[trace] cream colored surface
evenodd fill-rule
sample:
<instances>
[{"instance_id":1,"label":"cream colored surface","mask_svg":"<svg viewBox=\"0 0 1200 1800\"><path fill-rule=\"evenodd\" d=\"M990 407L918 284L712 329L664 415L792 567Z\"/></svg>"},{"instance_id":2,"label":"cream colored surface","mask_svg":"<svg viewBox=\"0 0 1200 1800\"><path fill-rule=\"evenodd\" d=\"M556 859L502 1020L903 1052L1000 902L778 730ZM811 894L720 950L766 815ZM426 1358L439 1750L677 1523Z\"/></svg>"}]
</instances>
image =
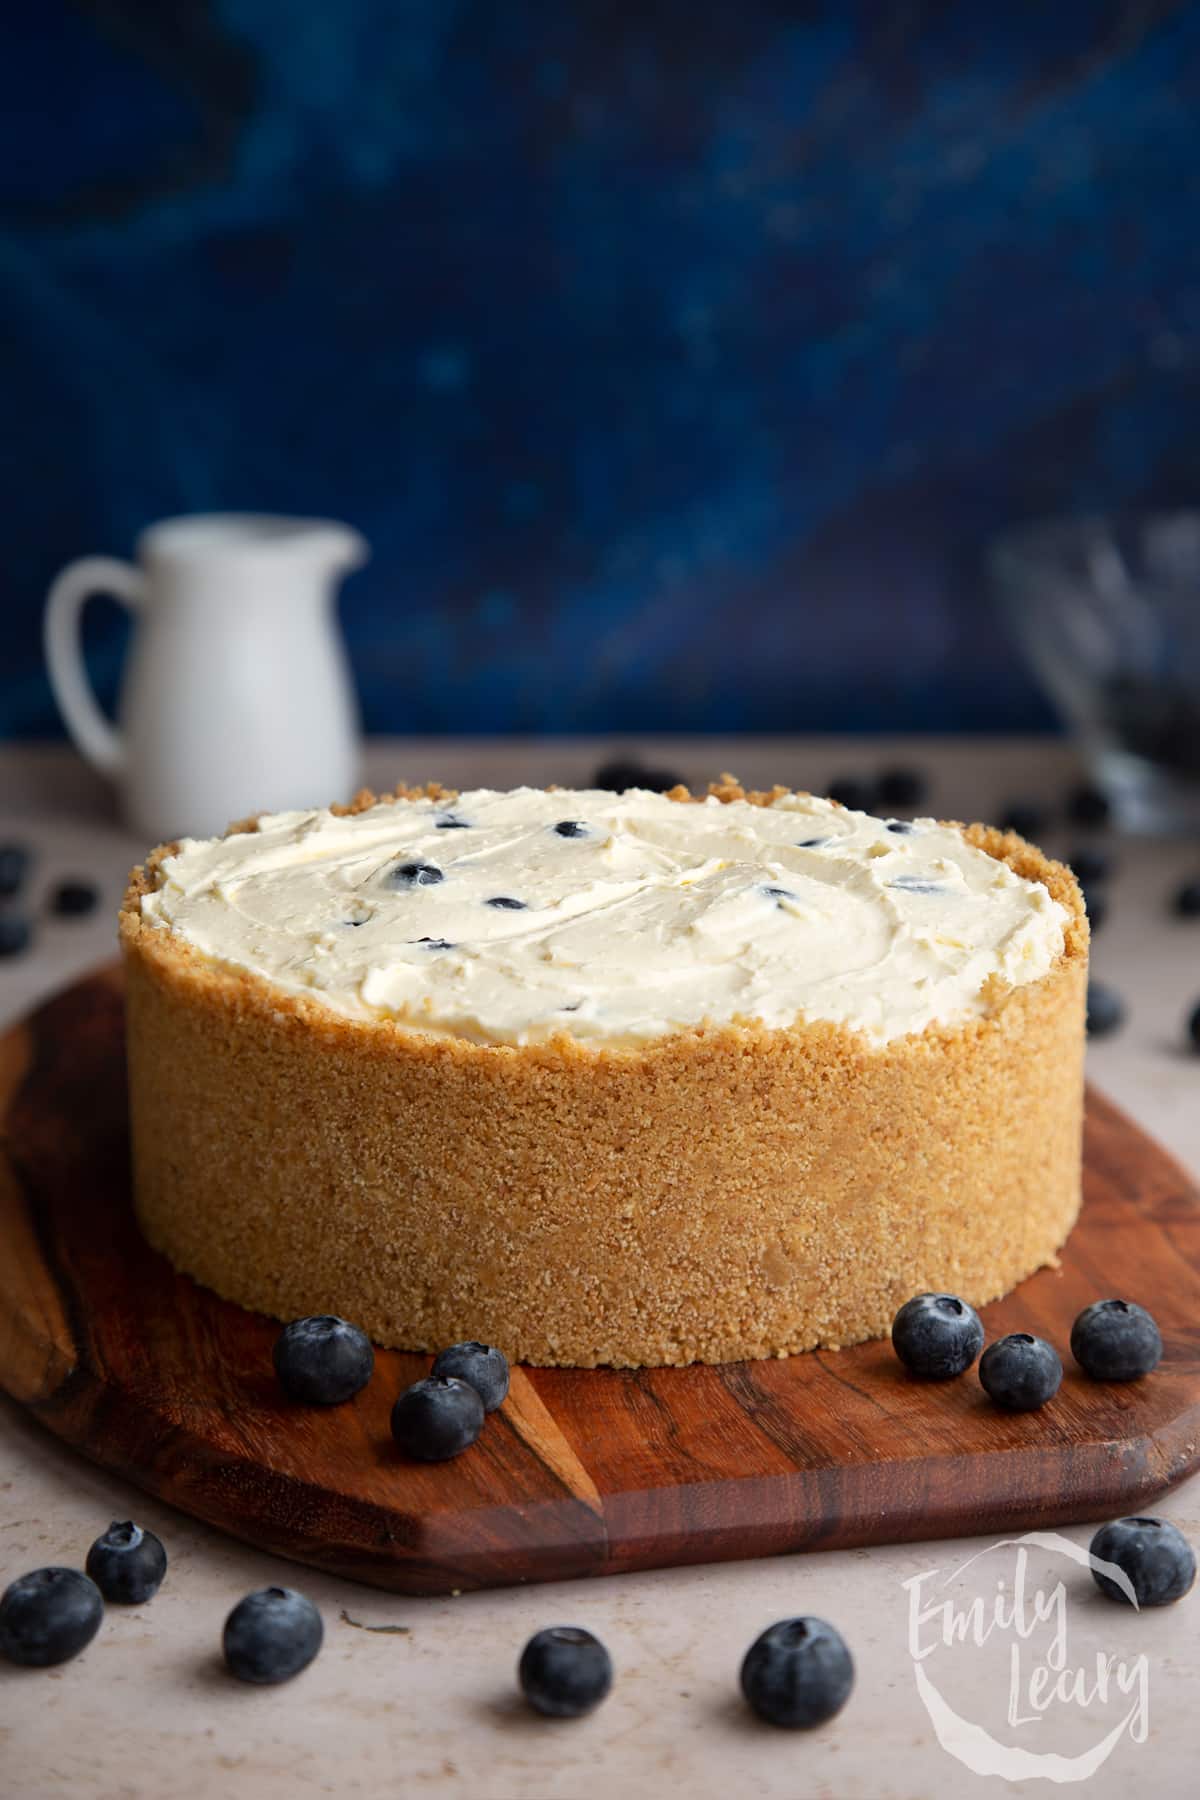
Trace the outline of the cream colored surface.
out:
<instances>
[{"instance_id":1,"label":"cream colored surface","mask_svg":"<svg viewBox=\"0 0 1200 1800\"><path fill-rule=\"evenodd\" d=\"M432 1600L403 1600L316 1575L231 1543L86 1464L6 1403L0 1411L0 1581L41 1562L76 1561L110 1517L134 1514L160 1532L174 1557L168 1581L152 1606L110 1616L100 1637L76 1663L40 1675L0 1667L0 1792L31 1800L296 1800L312 1795L449 1800L722 1800L737 1793L763 1800L992 1800L1000 1792L1036 1799L1059 1790L1040 1780L1012 1785L971 1775L941 1749L917 1697L906 1643L909 1577L982 1547L969 1541L859 1550ZM1194 1169L1200 1167L1200 1066L1180 1051L1183 1010L1200 992L1198 929L1169 918L1163 899L1175 882L1200 870L1200 846L1156 844L1121 849L1109 921L1095 944L1096 973L1120 988L1131 1009L1125 1030L1088 1051L1089 1075ZM39 852L36 891L69 874L88 873L105 885L104 910L88 921L44 924L32 955L0 967L0 1009L6 1019L115 951L110 918L141 844L104 821L101 785L58 750L0 751L0 833L30 840ZM1055 742L857 744L799 740L706 744L695 741L646 746L698 786L732 762L749 782L789 781L820 788L837 775L904 759L935 771L931 805L944 815L977 816L1024 792L1060 792L1074 773L1067 747ZM1149 1660L1150 1734L1144 1745L1125 1743L1079 1792L1089 1800L1121 1800L1133 1788L1170 1800L1193 1793L1200 1692L1200 1596L1135 1622L1085 1595L1070 1610L1071 1660L1144 1650ZM803 1737L755 1729L734 1695L739 1653L764 1624L792 1610L814 1611L837 1621L857 1657L857 1689L840 1721ZM299 1583L323 1609L328 1637L320 1660L291 1686L270 1691L229 1687L214 1655L224 1614L245 1590L274 1581ZM558 1728L530 1718L514 1703L511 1670L526 1635L560 1619L586 1623L609 1643L620 1673L612 1697L592 1719ZM580 782L611 745L374 745L367 777L381 788L401 775L469 783ZM958 1698L972 1717L1004 1711L988 1661L963 1650ZM1200 1477L1155 1505L1200 1544ZM341 1621L342 1608L360 1622L408 1624L410 1635L371 1635ZM1029 1583L1057 1577L1053 1560L1034 1555ZM1089 1527L1066 1534L1085 1545Z\"/></svg>"},{"instance_id":2,"label":"cream colored surface","mask_svg":"<svg viewBox=\"0 0 1200 1800\"><path fill-rule=\"evenodd\" d=\"M889 823L808 795L783 794L771 809L713 799L685 808L650 792L542 791L527 787L508 792L470 789L451 802L422 799L389 802L348 817L322 810L264 815L253 831L211 840L184 840L141 912L217 961L262 975L289 993L313 995L349 1018L383 1017L484 1042L527 1044L558 1033L605 1042L644 1041L699 1024L744 1020L785 1027L800 1017L850 1024L877 1042L984 1014L998 992L1040 979L1062 951L1066 912L1046 892L931 819Z\"/></svg>"}]
</instances>

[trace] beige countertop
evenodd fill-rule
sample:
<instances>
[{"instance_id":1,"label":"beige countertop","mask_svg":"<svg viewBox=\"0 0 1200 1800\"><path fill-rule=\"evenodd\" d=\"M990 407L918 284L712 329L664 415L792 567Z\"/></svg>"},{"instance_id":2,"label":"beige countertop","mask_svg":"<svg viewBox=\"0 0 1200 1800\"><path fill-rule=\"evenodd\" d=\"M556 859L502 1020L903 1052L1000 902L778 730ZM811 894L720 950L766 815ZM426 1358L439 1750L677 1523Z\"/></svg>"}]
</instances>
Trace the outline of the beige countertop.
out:
<instances>
[{"instance_id":1,"label":"beige countertop","mask_svg":"<svg viewBox=\"0 0 1200 1800\"><path fill-rule=\"evenodd\" d=\"M77 1457L6 1402L0 1408L0 1583L43 1562L77 1563L111 1517L135 1516L161 1534L173 1559L162 1593L146 1608L110 1609L98 1639L77 1661L45 1673L0 1666L0 1795L26 1800L70 1795L99 1800L275 1800L275 1796L428 1794L446 1800L568 1800L740 1794L872 1800L1046 1792L1048 1764L1030 1763L1025 1780L973 1772L939 1743L910 1649L910 1577L980 1559L945 1588L961 1611L1016 1582L1020 1552L971 1540L802 1556L431 1600L389 1596L282 1563L180 1516ZM1114 1797L1138 1782L1165 1799L1193 1791L1200 1732L1200 1593L1163 1612L1135 1616L1101 1602L1067 1552L1052 1541L1026 1547L1026 1588L1063 1586L1063 1673L1048 1706L1029 1702L1027 1680L1048 1644L998 1625L984 1642L934 1648L921 1665L964 1723L941 1731L964 1740L976 1726L1040 1756L1080 1757L1144 1695L1149 1726L1142 1743L1125 1733L1082 1791ZM1121 990L1130 1011L1122 1032L1089 1050L1090 1077L1192 1169L1200 1169L1200 1060L1183 1051L1183 1018L1200 993L1200 926L1171 919L1166 898L1185 875L1200 875L1200 844L1116 843L1110 915L1094 949L1095 972ZM0 965L0 1025L114 951L112 917L128 867L145 847L118 828L105 791L65 750L0 748L0 841L26 840L36 854L32 894L73 873L100 884L103 908L85 921L39 920L33 949ZM1074 774L1069 749L1054 741L743 740L661 740L644 747L646 760L676 768L695 786L727 766L749 783L824 787L832 777L903 760L933 775L930 809L943 816L990 816L1019 794L1054 800ZM835 1621L857 1658L857 1687L840 1719L809 1735L755 1726L736 1696L737 1667L746 1645L772 1619L805 1610ZM365 771L374 786L436 777L449 784L582 783L601 757L636 744L456 742L373 743ZM300 1585L324 1611L326 1647L311 1669L285 1688L246 1689L226 1677L216 1657L224 1615L243 1591L275 1581ZM559 1725L533 1719L516 1699L512 1671L526 1636L548 1622L583 1622L607 1641L618 1670L613 1695L590 1720ZM1124 1660L1132 1688L1080 1705L1060 1696L1081 1664L1094 1687L1097 1655ZM1200 1544L1200 1477L1156 1505ZM343 1610L364 1624L405 1623L408 1634L369 1634L342 1620ZM1064 853L1087 834L1056 831L1046 847ZM1091 1535L1084 1526L1062 1535L1077 1550ZM917 1630L922 1651L936 1627L928 1621ZM967 1753L993 1769L994 1751Z\"/></svg>"}]
</instances>

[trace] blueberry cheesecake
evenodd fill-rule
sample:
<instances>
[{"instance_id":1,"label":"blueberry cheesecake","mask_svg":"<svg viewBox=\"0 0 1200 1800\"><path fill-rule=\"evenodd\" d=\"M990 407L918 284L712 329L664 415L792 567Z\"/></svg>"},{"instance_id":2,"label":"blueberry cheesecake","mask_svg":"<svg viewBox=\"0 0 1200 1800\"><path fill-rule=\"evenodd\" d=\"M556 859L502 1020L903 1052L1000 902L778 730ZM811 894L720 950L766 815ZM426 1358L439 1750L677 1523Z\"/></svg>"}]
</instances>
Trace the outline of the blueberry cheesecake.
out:
<instances>
[{"instance_id":1,"label":"blueberry cheesecake","mask_svg":"<svg viewBox=\"0 0 1200 1800\"><path fill-rule=\"evenodd\" d=\"M710 792L410 790L321 810L264 815L215 838L162 846L133 874L122 911L136 1201L144 1232L178 1266L227 1297L285 1319L321 1315L354 1319L376 1342L418 1350L483 1340L518 1360L568 1366L670 1364L779 1355L886 1335L898 1306L916 1291L984 1304L1054 1258L1078 1212L1088 926L1075 876L1011 833L933 821L880 819L801 792L748 793L725 777Z\"/></svg>"}]
</instances>

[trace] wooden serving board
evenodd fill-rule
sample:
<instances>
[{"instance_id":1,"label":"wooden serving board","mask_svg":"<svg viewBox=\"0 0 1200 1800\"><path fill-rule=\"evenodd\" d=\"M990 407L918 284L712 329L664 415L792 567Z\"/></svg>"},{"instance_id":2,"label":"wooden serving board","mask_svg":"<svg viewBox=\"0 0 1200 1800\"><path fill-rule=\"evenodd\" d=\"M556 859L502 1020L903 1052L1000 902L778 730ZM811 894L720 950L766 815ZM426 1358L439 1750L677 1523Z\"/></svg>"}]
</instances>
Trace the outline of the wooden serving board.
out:
<instances>
[{"instance_id":1,"label":"wooden serving board","mask_svg":"<svg viewBox=\"0 0 1200 1800\"><path fill-rule=\"evenodd\" d=\"M141 1240L130 1206L120 976L109 970L69 988L0 1040L0 1382L55 1432L101 1464L178 1507L264 1548L383 1588L432 1592L821 1548L1077 1522L1136 1511L1200 1462L1200 1195L1179 1167L1104 1099L1088 1098L1085 1209L1057 1272L1043 1271L983 1314L989 1337L1027 1328L1066 1348L1072 1318L1090 1300L1116 1292L1152 1305L1166 1339L1166 1359L1151 1379L1125 1387L1091 1384L1070 1363L1058 1398L1040 1414L1005 1416L988 1404L975 1377L929 1386L907 1377L885 1342L767 1362L644 1372L515 1369L510 1397L469 1453L441 1466L407 1464L393 1445L387 1424L394 1395L429 1367L425 1356L380 1352L374 1381L354 1402L329 1411L291 1406L275 1386L270 1356L277 1325L220 1300L177 1273Z\"/></svg>"}]
</instances>

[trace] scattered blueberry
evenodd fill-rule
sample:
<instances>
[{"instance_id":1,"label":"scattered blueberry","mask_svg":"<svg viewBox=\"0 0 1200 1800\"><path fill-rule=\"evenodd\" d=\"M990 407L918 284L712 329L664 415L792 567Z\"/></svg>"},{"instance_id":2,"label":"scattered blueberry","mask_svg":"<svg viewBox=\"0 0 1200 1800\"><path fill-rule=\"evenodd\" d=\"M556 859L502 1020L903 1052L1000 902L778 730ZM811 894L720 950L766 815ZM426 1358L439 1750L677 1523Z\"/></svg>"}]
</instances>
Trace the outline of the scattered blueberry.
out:
<instances>
[{"instance_id":1,"label":"scattered blueberry","mask_svg":"<svg viewBox=\"0 0 1200 1800\"><path fill-rule=\"evenodd\" d=\"M1194 1584L1197 1562L1190 1543L1172 1522L1152 1517L1129 1517L1110 1522L1099 1529L1089 1544L1089 1556L1115 1565L1126 1575L1139 1608L1168 1605L1183 1597ZM1120 1604L1131 1604L1128 1595L1112 1577L1093 1566L1092 1573L1097 1586L1106 1597Z\"/></svg>"},{"instance_id":2,"label":"scattered blueberry","mask_svg":"<svg viewBox=\"0 0 1200 1800\"><path fill-rule=\"evenodd\" d=\"M164 1578L168 1557L158 1536L129 1521L113 1521L106 1532L93 1543L87 1555L86 1570L107 1601L138 1606L154 1597Z\"/></svg>"},{"instance_id":3,"label":"scattered blueberry","mask_svg":"<svg viewBox=\"0 0 1200 1800\"><path fill-rule=\"evenodd\" d=\"M1097 1380L1122 1382L1136 1379L1151 1372L1162 1358L1163 1348L1161 1336L1153 1316L1139 1305L1119 1299L1108 1299L1094 1302L1079 1314L1072 1327L1070 1346L1072 1354L1085 1373Z\"/></svg>"},{"instance_id":4,"label":"scattered blueberry","mask_svg":"<svg viewBox=\"0 0 1200 1800\"><path fill-rule=\"evenodd\" d=\"M674 772L660 768L645 767L633 759L617 759L602 764L593 775L593 784L596 788L619 793L635 788L653 792L665 792L682 783L681 778Z\"/></svg>"},{"instance_id":5,"label":"scattered blueberry","mask_svg":"<svg viewBox=\"0 0 1200 1800\"><path fill-rule=\"evenodd\" d=\"M827 796L852 811L871 812L876 803L877 791L874 782L868 777L847 775L836 778L829 784Z\"/></svg>"},{"instance_id":6,"label":"scattered blueberry","mask_svg":"<svg viewBox=\"0 0 1200 1800\"><path fill-rule=\"evenodd\" d=\"M455 944L443 938L436 938L424 936L415 941L420 945L424 946L431 951L445 951L455 949Z\"/></svg>"},{"instance_id":7,"label":"scattered blueberry","mask_svg":"<svg viewBox=\"0 0 1200 1800\"><path fill-rule=\"evenodd\" d=\"M743 1660L740 1673L742 1691L753 1712L767 1723L786 1728L810 1728L825 1722L842 1709L854 1684L854 1664L844 1640L833 1626L815 1617L798 1617L779 1621L763 1632L750 1647Z\"/></svg>"},{"instance_id":8,"label":"scattered blueberry","mask_svg":"<svg viewBox=\"0 0 1200 1800\"><path fill-rule=\"evenodd\" d=\"M587 835L587 827L583 822L572 820L563 820L556 823L553 827L553 831L558 835L565 838L580 838Z\"/></svg>"},{"instance_id":9,"label":"scattered blueberry","mask_svg":"<svg viewBox=\"0 0 1200 1800\"><path fill-rule=\"evenodd\" d=\"M1086 1024L1088 1036L1097 1038L1109 1035L1115 1031L1123 1024L1125 1016L1125 1006L1120 996L1114 989L1096 981L1090 981L1087 990L1087 1011Z\"/></svg>"},{"instance_id":10,"label":"scattered blueberry","mask_svg":"<svg viewBox=\"0 0 1200 1800\"><path fill-rule=\"evenodd\" d=\"M487 899L485 904L496 909L509 910L526 910L526 902L517 898L506 896L495 896Z\"/></svg>"},{"instance_id":11,"label":"scattered blueberry","mask_svg":"<svg viewBox=\"0 0 1200 1800\"><path fill-rule=\"evenodd\" d=\"M1177 916L1185 918L1200 917L1200 879L1187 881L1176 892L1173 902L1173 910Z\"/></svg>"},{"instance_id":12,"label":"scattered blueberry","mask_svg":"<svg viewBox=\"0 0 1200 1800\"><path fill-rule=\"evenodd\" d=\"M779 901L796 899L794 892L781 886L768 885L763 887L762 892L765 897Z\"/></svg>"},{"instance_id":13,"label":"scattered blueberry","mask_svg":"<svg viewBox=\"0 0 1200 1800\"><path fill-rule=\"evenodd\" d=\"M808 849L813 849L825 846L830 840L824 837L815 837L808 839L799 841L797 847Z\"/></svg>"},{"instance_id":14,"label":"scattered blueberry","mask_svg":"<svg viewBox=\"0 0 1200 1800\"><path fill-rule=\"evenodd\" d=\"M1188 1019L1188 1035L1193 1049L1200 1052L1200 1002L1193 1007Z\"/></svg>"},{"instance_id":15,"label":"scattered blueberry","mask_svg":"<svg viewBox=\"0 0 1200 1800\"><path fill-rule=\"evenodd\" d=\"M261 1685L277 1684L296 1675L313 1661L323 1642L323 1623L319 1611L307 1597L297 1591L273 1586L247 1594L231 1611L224 1625L223 1649L226 1666L240 1680Z\"/></svg>"},{"instance_id":16,"label":"scattered blueberry","mask_svg":"<svg viewBox=\"0 0 1200 1800\"><path fill-rule=\"evenodd\" d=\"M959 1376L973 1363L983 1347L984 1333L981 1321L974 1309L953 1294L921 1293L908 1300L898 1311L892 1324L892 1345L900 1361L914 1374L931 1379L941 1380Z\"/></svg>"},{"instance_id":17,"label":"scattered blueberry","mask_svg":"<svg viewBox=\"0 0 1200 1800\"><path fill-rule=\"evenodd\" d=\"M1111 856L1098 846L1079 846L1069 855L1069 864L1081 886L1088 887L1108 880L1112 870Z\"/></svg>"},{"instance_id":18,"label":"scattered blueberry","mask_svg":"<svg viewBox=\"0 0 1200 1800\"><path fill-rule=\"evenodd\" d=\"M979 1365L979 1380L994 1403L1006 1410L1022 1412L1039 1408L1052 1398L1059 1388L1063 1371L1060 1357L1049 1343L1028 1333L1014 1333L996 1340L984 1352Z\"/></svg>"},{"instance_id":19,"label":"scattered blueberry","mask_svg":"<svg viewBox=\"0 0 1200 1800\"><path fill-rule=\"evenodd\" d=\"M1087 826L1102 826L1108 823L1111 813L1111 805L1107 794L1094 784L1084 783L1076 787L1068 797L1066 810L1070 819L1076 823Z\"/></svg>"},{"instance_id":20,"label":"scattered blueberry","mask_svg":"<svg viewBox=\"0 0 1200 1800\"><path fill-rule=\"evenodd\" d=\"M347 1401L367 1384L374 1369L374 1352L370 1340L361 1329L336 1316L320 1315L294 1320L282 1329L274 1344L273 1361L280 1384L291 1399L307 1404L332 1405Z\"/></svg>"},{"instance_id":21,"label":"scattered blueberry","mask_svg":"<svg viewBox=\"0 0 1200 1800\"><path fill-rule=\"evenodd\" d=\"M498 1408L506 1397L509 1387L509 1367L507 1359L499 1349L476 1341L465 1341L442 1350L436 1357L431 1370L433 1376L454 1377L469 1384L478 1393L486 1412L490 1413Z\"/></svg>"},{"instance_id":22,"label":"scattered blueberry","mask_svg":"<svg viewBox=\"0 0 1200 1800\"><path fill-rule=\"evenodd\" d=\"M888 806L912 809L922 804L927 797L928 784L924 775L914 769L898 767L881 772L878 783L878 795L881 802Z\"/></svg>"},{"instance_id":23,"label":"scattered blueberry","mask_svg":"<svg viewBox=\"0 0 1200 1800\"><path fill-rule=\"evenodd\" d=\"M22 953L29 945L32 934L29 920L22 915L14 913L0 912L0 957L12 956Z\"/></svg>"},{"instance_id":24,"label":"scattered blueberry","mask_svg":"<svg viewBox=\"0 0 1200 1800\"><path fill-rule=\"evenodd\" d=\"M899 820L890 820L887 825L888 832L899 835L908 835L914 833L915 828L910 822Z\"/></svg>"},{"instance_id":25,"label":"scattered blueberry","mask_svg":"<svg viewBox=\"0 0 1200 1800\"><path fill-rule=\"evenodd\" d=\"M526 1644L518 1664L518 1682L527 1701L538 1712L548 1717L575 1718L592 1710L610 1692L613 1676L612 1661L606 1648L592 1633L581 1627L557 1626L540 1630Z\"/></svg>"},{"instance_id":26,"label":"scattered blueberry","mask_svg":"<svg viewBox=\"0 0 1200 1800\"><path fill-rule=\"evenodd\" d=\"M1048 824L1047 812L1033 801L1015 801L1008 806L1000 821L1000 830L1013 832L1027 840L1034 840L1044 832Z\"/></svg>"},{"instance_id":27,"label":"scattered blueberry","mask_svg":"<svg viewBox=\"0 0 1200 1800\"><path fill-rule=\"evenodd\" d=\"M443 1461L458 1455L475 1442L483 1426L485 1414L484 1403L475 1387L457 1377L432 1375L411 1386L398 1397L392 1409L391 1428L394 1439L407 1455L419 1461Z\"/></svg>"},{"instance_id":28,"label":"scattered blueberry","mask_svg":"<svg viewBox=\"0 0 1200 1800\"><path fill-rule=\"evenodd\" d=\"M0 899L12 898L19 892L28 872L29 856L25 847L17 844L1 844L0 849Z\"/></svg>"},{"instance_id":29,"label":"scattered blueberry","mask_svg":"<svg viewBox=\"0 0 1200 1800\"><path fill-rule=\"evenodd\" d=\"M103 1597L94 1582L81 1571L62 1567L41 1568L13 1580L0 1598L0 1653L13 1663L31 1667L47 1667L67 1661L85 1648L95 1636L103 1616Z\"/></svg>"},{"instance_id":30,"label":"scattered blueberry","mask_svg":"<svg viewBox=\"0 0 1200 1800\"><path fill-rule=\"evenodd\" d=\"M49 899L50 910L58 917L81 917L90 914L99 902L99 891L93 884L77 879L62 881L52 889Z\"/></svg>"},{"instance_id":31,"label":"scattered blueberry","mask_svg":"<svg viewBox=\"0 0 1200 1800\"><path fill-rule=\"evenodd\" d=\"M1106 894L1103 890L1081 884L1081 890L1092 936L1098 933L1105 923L1108 913L1108 902Z\"/></svg>"},{"instance_id":32,"label":"scattered blueberry","mask_svg":"<svg viewBox=\"0 0 1200 1800\"><path fill-rule=\"evenodd\" d=\"M413 861L399 865L391 870L386 877L389 886L398 888L440 884L445 879L443 871L433 864Z\"/></svg>"},{"instance_id":33,"label":"scattered blueberry","mask_svg":"<svg viewBox=\"0 0 1200 1800\"><path fill-rule=\"evenodd\" d=\"M436 828L440 830L457 830L470 828L469 823L451 815L445 815L436 820Z\"/></svg>"}]
</instances>

